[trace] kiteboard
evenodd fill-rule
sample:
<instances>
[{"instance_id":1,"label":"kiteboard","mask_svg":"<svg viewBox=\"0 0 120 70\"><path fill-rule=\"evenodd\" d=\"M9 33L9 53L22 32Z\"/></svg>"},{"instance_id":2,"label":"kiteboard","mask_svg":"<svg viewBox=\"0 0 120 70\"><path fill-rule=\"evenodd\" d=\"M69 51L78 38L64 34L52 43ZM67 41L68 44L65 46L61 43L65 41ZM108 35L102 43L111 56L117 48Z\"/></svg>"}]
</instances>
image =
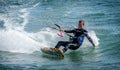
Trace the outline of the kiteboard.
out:
<instances>
[{"instance_id":1,"label":"kiteboard","mask_svg":"<svg viewBox=\"0 0 120 70\"><path fill-rule=\"evenodd\" d=\"M59 57L64 57L64 55L61 51L61 50L57 48L53 48L43 47L45 48L41 48L41 51L46 54Z\"/></svg>"}]
</instances>

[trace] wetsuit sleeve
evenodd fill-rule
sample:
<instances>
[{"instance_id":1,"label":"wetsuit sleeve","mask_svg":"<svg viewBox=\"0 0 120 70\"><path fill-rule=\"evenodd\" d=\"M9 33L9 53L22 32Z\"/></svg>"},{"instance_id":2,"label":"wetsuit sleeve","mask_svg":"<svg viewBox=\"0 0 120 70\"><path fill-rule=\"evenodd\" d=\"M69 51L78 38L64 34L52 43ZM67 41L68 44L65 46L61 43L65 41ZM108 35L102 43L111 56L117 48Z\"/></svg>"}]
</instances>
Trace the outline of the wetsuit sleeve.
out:
<instances>
[{"instance_id":1,"label":"wetsuit sleeve","mask_svg":"<svg viewBox=\"0 0 120 70\"><path fill-rule=\"evenodd\" d=\"M63 32L70 33L74 33L76 31L74 30L66 30Z\"/></svg>"},{"instance_id":2,"label":"wetsuit sleeve","mask_svg":"<svg viewBox=\"0 0 120 70\"><path fill-rule=\"evenodd\" d=\"M83 33L87 38L88 35L88 31L84 30Z\"/></svg>"},{"instance_id":3,"label":"wetsuit sleeve","mask_svg":"<svg viewBox=\"0 0 120 70\"><path fill-rule=\"evenodd\" d=\"M84 34L94 47L95 47L95 45L91 37L89 36L87 31L85 29Z\"/></svg>"}]
</instances>

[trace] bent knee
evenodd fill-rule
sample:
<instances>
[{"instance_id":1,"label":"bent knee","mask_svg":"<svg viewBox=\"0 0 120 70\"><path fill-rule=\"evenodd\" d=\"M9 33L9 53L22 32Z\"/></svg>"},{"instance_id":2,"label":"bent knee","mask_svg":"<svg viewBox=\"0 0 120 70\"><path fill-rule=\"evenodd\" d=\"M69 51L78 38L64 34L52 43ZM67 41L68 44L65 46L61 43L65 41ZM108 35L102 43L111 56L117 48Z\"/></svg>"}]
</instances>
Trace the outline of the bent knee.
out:
<instances>
[{"instance_id":1,"label":"bent knee","mask_svg":"<svg viewBox=\"0 0 120 70\"><path fill-rule=\"evenodd\" d=\"M78 49L80 47L78 46L69 46L69 49L74 50Z\"/></svg>"}]
</instances>

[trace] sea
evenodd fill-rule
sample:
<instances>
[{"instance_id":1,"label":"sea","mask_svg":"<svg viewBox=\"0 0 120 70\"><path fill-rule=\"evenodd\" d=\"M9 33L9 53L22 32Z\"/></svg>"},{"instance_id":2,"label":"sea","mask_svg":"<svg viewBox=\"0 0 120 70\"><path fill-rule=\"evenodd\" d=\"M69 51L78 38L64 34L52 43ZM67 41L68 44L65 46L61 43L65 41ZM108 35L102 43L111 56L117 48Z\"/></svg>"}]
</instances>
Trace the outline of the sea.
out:
<instances>
[{"instance_id":1,"label":"sea","mask_svg":"<svg viewBox=\"0 0 120 70\"><path fill-rule=\"evenodd\" d=\"M120 0L0 0L0 70L120 70ZM55 46L58 42L59 41L69 41L69 37L64 33L63 32L63 37L58 36L59 30L52 29L54 28L59 28L54 25L57 24L63 29L67 30L71 30L75 28L77 28L78 22L80 20L84 20L85 23L84 28L88 31L88 35L92 38L94 43L95 43L96 47L93 47L91 43L89 42L87 38L86 37L82 45L79 49L75 50L69 50L64 54L64 58L61 58L48 55L45 55L40 49L44 47L55 47ZM60 49L64 48L61 45Z\"/></svg>"}]
</instances>

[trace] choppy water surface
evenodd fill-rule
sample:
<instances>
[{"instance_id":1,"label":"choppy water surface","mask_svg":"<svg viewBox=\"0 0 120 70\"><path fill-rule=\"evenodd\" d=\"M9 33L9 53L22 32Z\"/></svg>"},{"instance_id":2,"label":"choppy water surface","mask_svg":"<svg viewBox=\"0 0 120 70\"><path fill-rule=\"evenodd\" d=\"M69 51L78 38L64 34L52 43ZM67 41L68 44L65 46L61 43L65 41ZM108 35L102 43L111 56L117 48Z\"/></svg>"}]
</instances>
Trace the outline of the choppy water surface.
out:
<instances>
[{"instance_id":1,"label":"choppy water surface","mask_svg":"<svg viewBox=\"0 0 120 70\"><path fill-rule=\"evenodd\" d=\"M120 0L96 0L98 1L92 0L30 0L32 1L26 0L0 0L0 70L40 70L44 69L59 70L119 70L120 68L120 36ZM93 48L91 44L89 43L87 39L86 38L83 44L78 50L74 51L70 51L70 50L66 53L64 58L56 58L43 55L41 51L40 52L40 48L47 46L52 47L54 47L59 40L68 40L68 38L66 35L62 38L58 37L57 35L58 31L53 30L49 29L50 26L54 26L54 24L58 24L62 26L62 27L66 29L71 29L78 25L77 24L80 19L86 20L85 21L85 27L89 32L89 34L93 39L97 46L96 48Z\"/></svg>"}]
</instances>

